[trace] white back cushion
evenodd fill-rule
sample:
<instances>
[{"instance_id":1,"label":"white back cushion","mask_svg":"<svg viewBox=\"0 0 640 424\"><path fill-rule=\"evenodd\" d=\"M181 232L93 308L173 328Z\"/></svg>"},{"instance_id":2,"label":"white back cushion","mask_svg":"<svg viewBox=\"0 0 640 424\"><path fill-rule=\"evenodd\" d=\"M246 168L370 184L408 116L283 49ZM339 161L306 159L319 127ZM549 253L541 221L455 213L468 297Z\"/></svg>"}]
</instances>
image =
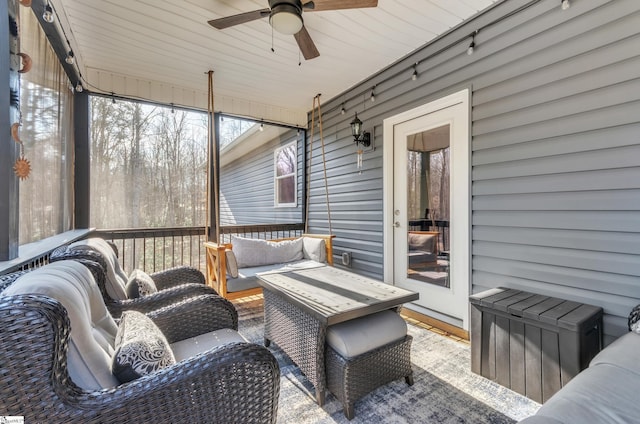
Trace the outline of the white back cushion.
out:
<instances>
[{"instance_id":1,"label":"white back cushion","mask_svg":"<svg viewBox=\"0 0 640 424\"><path fill-rule=\"evenodd\" d=\"M299 260L303 258L303 253L302 249L303 243L301 238L275 242L259 239L253 239L234 236L232 234L231 241L236 259L238 268L252 267L264 265L284 263Z\"/></svg>"},{"instance_id":2,"label":"white back cushion","mask_svg":"<svg viewBox=\"0 0 640 424\"><path fill-rule=\"evenodd\" d=\"M230 249L226 249L225 252L226 265L227 277L230 278L238 278L238 266L236 258L234 252Z\"/></svg>"},{"instance_id":3,"label":"white back cushion","mask_svg":"<svg viewBox=\"0 0 640 424\"><path fill-rule=\"evenodd\" d=\"M4 291L2 295L33 294L41 294L58 300L67 311L71 326L68 356L67 360L70 377L80 387L91 390L111 387L115 387L118 383L111 371L111 359L117 329L117 325L106 308L99 290L89 269L77 261L61 261L52 263L23 275Z\"/></svg>"},{"instance_id":4,"label":"white back cushion","mask_svg":"<svg viewBox=\"0 0 640 424\"><path fill-rule=\"evenodd\" d=\"M90 249L102 255L107 264L107 273L106 290L110 297L117 300L122 300L127 299L126 289L126 285L128 281L128 277L120 265L116 253L112 248L104 239L98 238L91 238L73 243L69 246L69 250L83 250Z\"/></svg>"},{"instance_id":5,"label":"white back cushion","mask_svg":"<svg viewBox=\"0 0 640 424\"><path fill-rule=\"evenodd\" d=\"M303 250L304 258L313 260L319 262L324 263L327 259L326 248L326 244L324 239L313 237L302 237L303 243Z\"/></svg>"}]
</instances>

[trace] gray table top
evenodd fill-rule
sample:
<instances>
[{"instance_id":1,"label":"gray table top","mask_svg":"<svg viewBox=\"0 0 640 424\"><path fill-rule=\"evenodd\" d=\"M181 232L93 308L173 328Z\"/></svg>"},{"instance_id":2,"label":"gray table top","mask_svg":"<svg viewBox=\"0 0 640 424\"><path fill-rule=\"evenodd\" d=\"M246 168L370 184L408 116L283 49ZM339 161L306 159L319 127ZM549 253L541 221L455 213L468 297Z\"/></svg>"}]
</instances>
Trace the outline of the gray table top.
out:
<instances>
[{"instance_id":1,"label":"gray table top","mask_svg":"<svg viewBox=\"0 0 640 424\"><path fill-rule=\"evenodd\" d=\"M264 289L274 291L325 324L330 325L399 306L418 299L418 293L387 284L380 281L337 268L327 266L316 268L279 273L258 274L260 284Z\"/></svg>"}]
</instances>

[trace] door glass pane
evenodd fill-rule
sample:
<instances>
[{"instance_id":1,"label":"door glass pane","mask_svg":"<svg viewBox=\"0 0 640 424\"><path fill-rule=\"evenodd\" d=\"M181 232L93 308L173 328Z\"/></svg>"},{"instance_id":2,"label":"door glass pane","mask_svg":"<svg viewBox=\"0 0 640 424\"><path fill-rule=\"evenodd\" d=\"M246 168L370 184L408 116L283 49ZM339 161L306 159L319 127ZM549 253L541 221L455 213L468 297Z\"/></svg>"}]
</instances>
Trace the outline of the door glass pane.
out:
<instances>
[{"instance_id":1,"label":"door glass pane","mask_svg":"<svg viewBox=\"0 0 640 424\"><path fill-rule=\"evenodd\" d=\"M446 125L422 132L410 135L407 140L408 177L407 181L408 185L407 208L409 221L407 226L408 260L407 278L449 288L449 260L449 214L450 194L449 190L450 150L450 126Z\"/></svg>"}]
</instances>

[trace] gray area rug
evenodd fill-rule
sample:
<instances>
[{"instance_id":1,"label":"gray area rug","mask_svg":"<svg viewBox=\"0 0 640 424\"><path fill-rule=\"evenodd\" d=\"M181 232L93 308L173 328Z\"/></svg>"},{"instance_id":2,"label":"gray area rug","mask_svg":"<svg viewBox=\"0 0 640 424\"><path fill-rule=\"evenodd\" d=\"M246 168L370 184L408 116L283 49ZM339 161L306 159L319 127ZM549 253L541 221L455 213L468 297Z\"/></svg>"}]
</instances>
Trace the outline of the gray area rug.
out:
<instances>
[{"instance_id":1,"label":"gray area rug","mask_svg":"<svg viewBox=\"0 0 640 424\"><path fill-rule=\"evenodd\" d=\"M355 404L355 418L349 422L344 416L340 402L328 392L325 404L322 408L316 404L313 387L290 359L273 343L270 349L277 359L281 368L281 386L278 415L278 423L461 423L513 423L535 413L540 405L510 390L471 372L470 367L470 346L413 325L409 325L409 333L414 337L411 352L415 384L410 387L401 379L374 390ZM239 332L249 340L259 344L263 344L263 300L236 303L240 318Z\"/></svg>"}]
</instances>

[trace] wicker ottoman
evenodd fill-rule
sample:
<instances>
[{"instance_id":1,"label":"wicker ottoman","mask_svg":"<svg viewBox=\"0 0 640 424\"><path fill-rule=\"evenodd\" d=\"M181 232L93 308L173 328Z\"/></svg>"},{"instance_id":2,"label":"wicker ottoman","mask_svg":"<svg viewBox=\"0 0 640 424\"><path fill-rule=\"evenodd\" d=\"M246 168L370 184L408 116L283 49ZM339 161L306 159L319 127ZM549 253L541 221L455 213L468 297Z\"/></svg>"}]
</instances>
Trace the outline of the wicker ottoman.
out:
<instances>
[{"instance_id":1,"label":"wicker ottoman","mask_svg":"<svg viewBox=\"0 0 640 424\"><path fill-rule=\"evenodd\" d=\"M327 339L325 359L328 390L338 398L343 405L345 415L350 421L354 416L354 403L374 389L394 380L404 377L407 384L413 385L413 377L410 360L410 349L412 337L408 335L405 321L395 311L385 311L331 326L327 329Z\"/></svg>"}]
</instances>

